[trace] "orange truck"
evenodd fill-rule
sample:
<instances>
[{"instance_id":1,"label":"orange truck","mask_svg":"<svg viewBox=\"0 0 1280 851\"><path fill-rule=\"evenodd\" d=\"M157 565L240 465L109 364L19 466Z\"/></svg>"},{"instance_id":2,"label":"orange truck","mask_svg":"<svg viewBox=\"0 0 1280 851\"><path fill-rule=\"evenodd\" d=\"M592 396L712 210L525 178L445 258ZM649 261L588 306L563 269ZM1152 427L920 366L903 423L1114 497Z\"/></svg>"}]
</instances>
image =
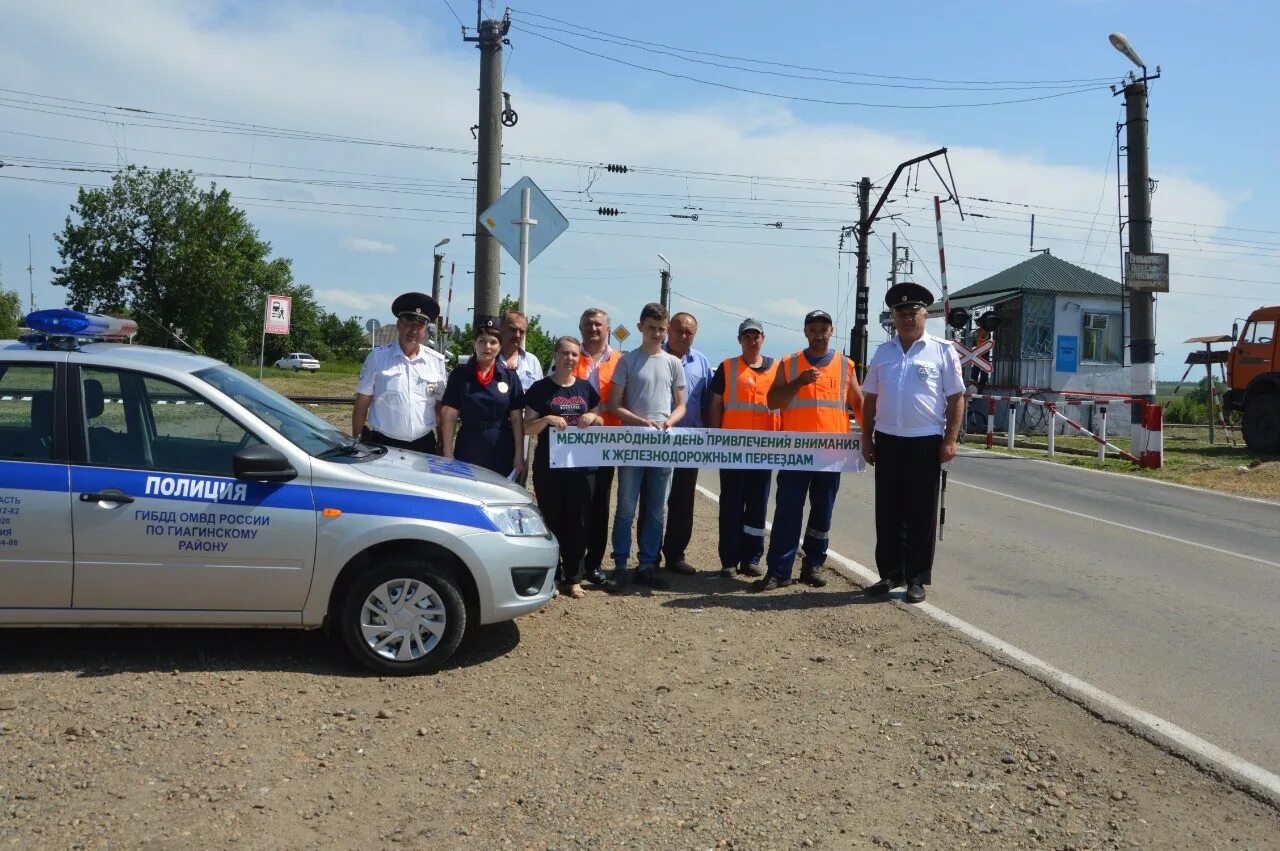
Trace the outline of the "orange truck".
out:
<instances>
[{"instance_id":1,"label":"orange truck","mask_svg":"<svg viewBox=\"0 0 1280 851\"><path fill-rule=\"evenodd\" d=\"M1233 328L1234 345L1228 355L1228 388L1223 399L1224 412L1241 411L1245 442L1252 453L1280 455L1280 349L1277 345L1277 331L1280 327L1280 306L1258 308L1250 314L1241 333Z\"/></svg>"}]
</instances>

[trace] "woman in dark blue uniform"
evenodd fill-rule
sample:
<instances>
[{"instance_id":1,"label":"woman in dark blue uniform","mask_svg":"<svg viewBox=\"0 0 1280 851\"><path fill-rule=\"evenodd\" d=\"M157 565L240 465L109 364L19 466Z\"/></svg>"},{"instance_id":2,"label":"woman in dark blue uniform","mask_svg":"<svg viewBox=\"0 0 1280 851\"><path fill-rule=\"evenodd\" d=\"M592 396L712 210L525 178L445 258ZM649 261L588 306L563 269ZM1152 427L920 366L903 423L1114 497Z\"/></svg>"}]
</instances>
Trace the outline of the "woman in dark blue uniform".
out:
<instances>
[{"instance_id":1,"label":"woman in dark blue uniform","mask_svg":"<svg viewBox=\"0 0 1280 851\"><path fill-rule=\"evenodd\" d=\"M501 347L500 325L496 317L479 317L475 329L474 355L470 361L455 368L449 376L442 401L441 430L443 456L482 466L509 478L517 477L523 473L525 462L523 455L523 389L516 373L498 363L497 357Z\"/></svg>"}]
</instances>

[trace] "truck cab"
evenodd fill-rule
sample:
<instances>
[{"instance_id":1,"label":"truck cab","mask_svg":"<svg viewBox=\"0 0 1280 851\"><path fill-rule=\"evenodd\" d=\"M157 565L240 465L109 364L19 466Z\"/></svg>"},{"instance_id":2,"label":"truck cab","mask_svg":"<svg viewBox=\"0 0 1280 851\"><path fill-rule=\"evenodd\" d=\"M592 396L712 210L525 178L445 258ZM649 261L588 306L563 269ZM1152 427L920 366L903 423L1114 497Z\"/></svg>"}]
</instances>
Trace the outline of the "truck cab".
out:
<instances>
[{"instance_id":1,"label":"truck cab","mask_svg":"<svg viewBox=\"0 0 1280 851\"><path fill-rule=\"evenodd\" d=\"M1280 326L1280 305L1253 310L1238 336L1228 358L1228 389L1224 396L1224 412L1241 411L1245 441L1251 451L1264 454L1280 454L1280 351L1277 344L1277 330Z\"/></svg>"}]
</instances>

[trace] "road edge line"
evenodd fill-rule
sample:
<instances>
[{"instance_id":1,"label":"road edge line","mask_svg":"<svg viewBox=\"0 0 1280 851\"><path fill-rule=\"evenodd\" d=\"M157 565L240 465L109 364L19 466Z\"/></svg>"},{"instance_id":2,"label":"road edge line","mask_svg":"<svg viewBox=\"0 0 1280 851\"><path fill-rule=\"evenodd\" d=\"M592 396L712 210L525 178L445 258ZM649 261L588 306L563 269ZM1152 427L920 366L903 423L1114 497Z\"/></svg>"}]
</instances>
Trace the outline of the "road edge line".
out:
<instances>
[{"instance_id":1,"label":"road edge line","mask_svg":"<svg viewBox=\"0 0 1280 851\"><path fill-rule=\"evenodd\" d=\"M1225 497L1274 507L1280 505L1280 500L1249 496L1226 491L1151 478L1146 478L1128 473L1065 464L1046 458L1032 457L991 450L979 445L960 444L961 449L996 457L1014 458L1036 463L1052 465L1056 467L1123 478L1128 480L1188 490L1204 495Z\"/></svg>"},{"instance_id":2,"label":"road edge line","mask_svg":"<svg viewBox=\"0 0 1280 851\"><path fill-rule=\"evenodd\" d=\"M1119 726L1164 750L1183 759L1214 777L1259 799L1273 807L1280 808L1280 776L1227 751L1168 721L1128 703L1090 684L930 603L909 604L894 601L895 605L927 617L959 633L984 654L1025 674L1104 721ZM836 570L848 578L868 585L879 580L878 574L852 559L829 549L827 555L837 562ZM699 484L695 490L718 504L719 496Z\"/></svg>"}]
</instances>

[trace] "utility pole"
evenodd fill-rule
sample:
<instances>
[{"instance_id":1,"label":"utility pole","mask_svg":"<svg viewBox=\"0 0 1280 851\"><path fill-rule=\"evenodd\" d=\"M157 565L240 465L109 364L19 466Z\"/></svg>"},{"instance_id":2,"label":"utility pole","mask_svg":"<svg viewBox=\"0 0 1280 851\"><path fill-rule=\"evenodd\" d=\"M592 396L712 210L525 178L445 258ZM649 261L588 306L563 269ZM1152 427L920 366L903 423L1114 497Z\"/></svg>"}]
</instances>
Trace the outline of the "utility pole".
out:
<instances>
[{"instance_id":1,"label":"utility pole","mask_svg":"<svg viewBox=\"0 0 1280 851\"><path fill-rule=\"evenodd\" d=\"M435 253L433 260L433 279L431 295L436 304L439 305L441 293L442 265L444 257L443 253Z\"/></svg>"},{"instance_id":2,"label":"utility pole","mask_svg":"<svg viewBox=\"0 0 1280 851\"><path fill-rule=\"evenodd\" d=\"M31 234L28 235L29 263L27 269L29 277L29 298L30 312L36 311L34 296L33 270Z\"/></svg>"},{"instance_id":3,"label":"utility pole","mask_svg":"<svg viewBox=\"0 0 1280 851\"><path fill-rule=\"evenodd\" d=\"M464 36L465 41L476 42L481 56L478 119L478 144L474 280L474 314L475 318L497 315L500 303L499 286L500 262L499 242L484 228L478 226L479 216L501 196L502 122L502 49L510 24L509 16L504 16L503 20L478 20L478 36ZM479 19L481 6L477 2L477 15Z\"/></svg>"},{"instance_id":4,"label":"utility pole","mask_svg":"<svg viewBox=\"0 0 1280 851\"><path fill-rule=\"evenodd\" d=\"M856 365L856 371L860 381L865 375L867 362L869 289L867 280L869 261L869 240L872 222L869 211L871 183L870 178L864 177L859 181L858 189L859 221L857 229L857 261L855 307L855 324L851 333L850 354Z\"/></svg>"},{"instance_id":5,"label":"utility pole","mask_svg":"<svg viewBox=\"0 0 1280 851\"><path fill-rule=\"evenodd\" d=\"M947 149L941 148L927 154L908 160L898 165L873 208L868 212L871 181L864 177L859 183L859 222L856 228L858 243L858 258L855 326L851 332L850 356L855 362L859 381L865 376L867 361L867 346L868 334L867 323L869 296L867 280L867 268L869 260L869 239L872 227L901 173L912 165L940 156L946 157ZM949 190L959 209L959 198L952 178Z\"/></svg>"},{"instance_id":6,"label":"utility pole","mask_svg":"<svg viewBox=\"0 0 1280 851\"><path fill-rule=\"evenodd\" d=\"M898 259L897 235L895 230L891 236L891 259L890 282L891 287L897 285Z\"/></svg>"},{"instance_id":7,"label":"utility pole","mask_svg":"<svg viewBox=\"0 0 1280 851\"><path fill-rule=\"evenodd\" d=\"M1112 33L1109 38L1113 46L1143 72L1140 77L1131 73L1124 85L1128 199L1129 254L1150 254L1152 250L1152 223L1148 152L1148 121L1147 82L1160 76L1159 65L1154 75L1149 75L1145 64L1122 33ZM1142 402L1154 403L1156 387L1154 295L1150 290L1131 290L1130 325L1131 397ZM1131 435L1135 441L1143 434L1142 419L1145 404L1132 404L1131 409ZM1122 277L1124 287L1129 287L1126 256ZM1113 94L1120 94L1113 85Z\"/></svg>"},{"instance_id":8,"label":"utility pole","mask_svg":"<svg viewBox=\"0 0 1280 851\"><path fill-rule=\"evenodd\" d=\"M1143 79L1135 79L1124 86L1128 171L1128 210L1129 250L1131 254L1149 254L1152 250L1151 230L1152 226L1148 155L1147 85L1144 73ZM1130 331L1131 335L1131 397L1154 404L1156 386L1154 296L1150 291L1131 291ZM1131 427L1135 432L1140 429L1143 405L1131 405Z\"/></svg>"},{"instance_id":9,"label":"utility pole","mask_svg":"<svg viewBox=\"0 0 1280 851\"><path fill-rule=\"evenodd\" d=\"M660 270L660 295L659 302L666 310L670 311L670 300L671 290L670 286L671 274L671 267L670 263L662 253L658 253L658 257L665 267Z\"/></svg>"}]
</instances>

